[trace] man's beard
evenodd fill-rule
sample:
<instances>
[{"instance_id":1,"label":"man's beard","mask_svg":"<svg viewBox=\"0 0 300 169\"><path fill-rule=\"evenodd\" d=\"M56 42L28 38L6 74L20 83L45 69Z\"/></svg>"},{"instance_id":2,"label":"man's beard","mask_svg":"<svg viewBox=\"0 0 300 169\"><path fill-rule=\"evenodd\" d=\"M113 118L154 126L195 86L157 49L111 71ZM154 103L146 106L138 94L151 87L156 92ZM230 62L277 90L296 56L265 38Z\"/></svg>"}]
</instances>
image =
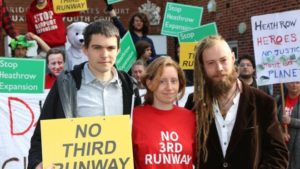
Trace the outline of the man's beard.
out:
<instances>
[{"instance_id":1,"label":"man's beard","mask_svg":"<svg viewBox=\"0 0 300 169\"><path fill-rule=\"evenodd\" d=\"M237 71L234 68L231 73L232 74L227 75L224 79L216 81L211 78L207 77L206 78L206 85L209 91L212 95L212 96L217 97L221 96L227 93L232 87L234 83L236 83L238 75Z\"/></svg>"}]
</instances>

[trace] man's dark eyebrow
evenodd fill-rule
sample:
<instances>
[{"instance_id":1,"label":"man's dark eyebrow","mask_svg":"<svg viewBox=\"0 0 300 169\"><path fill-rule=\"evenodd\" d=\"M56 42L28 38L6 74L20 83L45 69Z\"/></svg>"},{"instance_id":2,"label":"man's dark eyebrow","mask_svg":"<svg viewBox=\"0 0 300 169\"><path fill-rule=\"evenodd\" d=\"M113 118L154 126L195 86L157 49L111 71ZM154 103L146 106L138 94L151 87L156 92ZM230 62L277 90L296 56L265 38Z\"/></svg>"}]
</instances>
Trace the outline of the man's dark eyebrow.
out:
<instances>
[{"instance_id":1,"label":"man's dark eyebrow","mask_svg":"<svg viewBox=\"0 0 300 169\"><path fill-rule=\"evenodd\" d=\"M104 47L102 45L94 44L92 44L91 47Z\"/></svg>"},{"instance_id":2,"label":"man's dark eyebrow","mask_svg":"<svg viewBox=\"0 0 300 169\"><path fill-rule=\"evenodd\" d=\"M116 45L112 45L106 46L96 44L92 44L91 47L97 47L110 48L117 48L117 46Z\"/></svg>"}]
</instances>

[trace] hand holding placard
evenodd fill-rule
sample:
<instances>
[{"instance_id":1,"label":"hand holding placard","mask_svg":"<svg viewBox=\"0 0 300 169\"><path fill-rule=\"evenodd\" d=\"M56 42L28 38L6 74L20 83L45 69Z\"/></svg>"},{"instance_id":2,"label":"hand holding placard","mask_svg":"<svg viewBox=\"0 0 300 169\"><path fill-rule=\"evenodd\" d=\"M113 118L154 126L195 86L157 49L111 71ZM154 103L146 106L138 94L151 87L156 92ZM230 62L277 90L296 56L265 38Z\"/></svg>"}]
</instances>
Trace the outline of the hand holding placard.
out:
<instances>
[{"instance_id":1,"label":"hand holding placard","mask_svg":"<svg viewBox=\"0 0 300 169\"><path fill-rule=\"evenodd\" d=\"M94 166L100 166L103 168L133 168L132 147L129 116L107 116L105 117L90 117L66 119L44 120L41 121L42 146L43 160L44 166L48 166L53 163L57 169L68 168L76 169L83 168L88 168Z\"/></svg>"}]
</instances>

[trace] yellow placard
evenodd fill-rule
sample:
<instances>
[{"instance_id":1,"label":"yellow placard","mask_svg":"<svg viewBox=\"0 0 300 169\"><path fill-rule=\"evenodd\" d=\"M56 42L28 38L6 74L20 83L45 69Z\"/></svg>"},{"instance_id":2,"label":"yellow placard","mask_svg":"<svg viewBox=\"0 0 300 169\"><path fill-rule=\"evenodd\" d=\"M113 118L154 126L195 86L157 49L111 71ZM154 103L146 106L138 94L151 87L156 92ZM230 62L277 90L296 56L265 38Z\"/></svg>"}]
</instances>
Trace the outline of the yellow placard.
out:
<instances>
[{"instance_id":1,"label":"yellow placard","mask_svg":"<svg viewBox=\"0 0 300 169\"><path fill-rule=\"evenodd\" d=\"M53 0L53 5L55 14L56 13L64 13L71 12L82 11L87 10L87 0Z\"/></svg>"},{"instance_id":2,"label":"yellow placard","mask_svg":"<svg viewBox=\"0 0 300 169\"><path fill-rule=\"evenodd\" d=\"M132 150L131 131L130 120L128 115L122 116L106 116L65 119L41 120L41 127L42 148L43 164L45 169L54 163L55 169L74 169L87 168L91 169L112 168L134 169Z\"/></svg>"},{"instance_id":3,"label":"yellow placard","mask_svg":"<svg viewBox=\"0 0 300 169\"><path fill-rule=\"evenodd\" d=\"M180 43L180 63L179 61L180 67L184 70L192 70L194 69L194 65L195 49L197 45L197 42L184 42Z\"/></svg>"}]
</instances>

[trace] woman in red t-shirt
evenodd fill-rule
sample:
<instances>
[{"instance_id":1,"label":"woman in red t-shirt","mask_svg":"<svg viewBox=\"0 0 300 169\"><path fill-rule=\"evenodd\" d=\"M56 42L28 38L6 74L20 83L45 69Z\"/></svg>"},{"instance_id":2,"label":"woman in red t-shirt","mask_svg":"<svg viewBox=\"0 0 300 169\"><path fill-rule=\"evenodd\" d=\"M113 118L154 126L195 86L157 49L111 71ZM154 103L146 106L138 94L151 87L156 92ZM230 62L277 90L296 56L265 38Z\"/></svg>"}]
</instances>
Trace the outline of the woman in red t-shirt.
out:
<instances>
[{"instance_id":1,"label":"woman in red t-shirt","mask_svg":"<svg viewBox=\"0 0 300 169\"><path fill-rule=\"evenodd\" d=\"M185 89L185 79L182 71L176 62L169 57L160 57L153 61L147 68L145 74L142 79L142 82L146 89L145 101L143 106L136 107L133 112L133 130L132 134L133 146L135 169L192 169L194 161L195 131L195 114L189 110L173 105L177 100L183 96Z\"/></svg>"}]
</instances>

